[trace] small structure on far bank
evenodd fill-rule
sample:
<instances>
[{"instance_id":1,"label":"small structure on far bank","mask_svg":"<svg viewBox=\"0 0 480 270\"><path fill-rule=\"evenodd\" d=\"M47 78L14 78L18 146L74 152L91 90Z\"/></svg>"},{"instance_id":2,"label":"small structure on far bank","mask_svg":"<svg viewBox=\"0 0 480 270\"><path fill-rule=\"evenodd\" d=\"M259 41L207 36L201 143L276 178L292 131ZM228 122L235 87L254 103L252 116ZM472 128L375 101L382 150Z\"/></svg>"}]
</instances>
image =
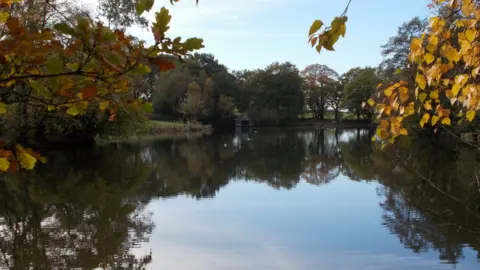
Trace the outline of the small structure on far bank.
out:
<instances>
[{"instance_id":1,"label":"small structure on far bank","mask_svg":"<svg viewBox=\"0 0 480 270\"><path fill-rule=\"evenodd\" d=\"M249 114L245 112L239 115L239 116L235 118L235 127L238 128L247 128L251 127L253 123L252 122L248 115Z\"/></svg>"}]
</instances>

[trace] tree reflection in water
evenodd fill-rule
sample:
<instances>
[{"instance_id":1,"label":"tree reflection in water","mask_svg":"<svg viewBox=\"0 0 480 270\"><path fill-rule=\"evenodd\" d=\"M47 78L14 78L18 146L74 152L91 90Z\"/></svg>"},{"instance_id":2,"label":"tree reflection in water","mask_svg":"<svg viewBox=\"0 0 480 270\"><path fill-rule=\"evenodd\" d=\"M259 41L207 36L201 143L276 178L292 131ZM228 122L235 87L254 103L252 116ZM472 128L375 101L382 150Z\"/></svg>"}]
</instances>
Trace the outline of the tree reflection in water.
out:
<instances>
[{"instance_id":1,"label":"tree reflection in water","mask_svg":"<svg viewBox=\"0 0 480 270\"><path fill-rule=\"evenodd\" d=\"M462 258L465 247L469 246L480 254L480 240L479 193L476 176L480 170L477 153L444 138L420 137L414 140L405 140L382 151L371 146L372 131L360 129L344 130L327 129L293 130L268 129L263 131L210 137L187 141L145 141L127 144L113 144L90 149L51 151L48 164L35 171L6 175L0 183L0 234L1 267L52 269L57 268L92 268L109 265L114 268L141 269L156 257L147 251L134 252L139 244L148 240L154 226L145 207L152 200L182 195L197 199L212 198L231 181L252 181L266 184L276 189L292 189L302 180L316 186L326 185L342 175L353 181L376 181L381 184L378 193L382 198L383 225L399 238L404 246L418 253L433 250L439 253L439 259L455 265Z\"/></svg>"}]
</instances>

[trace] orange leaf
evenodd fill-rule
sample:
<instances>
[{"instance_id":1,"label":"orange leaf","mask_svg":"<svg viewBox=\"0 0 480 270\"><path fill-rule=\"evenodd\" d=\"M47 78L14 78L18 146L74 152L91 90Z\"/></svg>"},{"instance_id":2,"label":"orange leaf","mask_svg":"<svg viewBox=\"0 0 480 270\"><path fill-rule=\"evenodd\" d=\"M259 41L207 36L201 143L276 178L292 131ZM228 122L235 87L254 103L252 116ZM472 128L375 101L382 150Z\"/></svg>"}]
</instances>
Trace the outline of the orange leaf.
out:
<instances>
[{"instance_id":1,"label":"orange leaf","mask_svg":"<svg viewBox=\"0 0 480 270\"><path fill-rule=\"evenodd\" d=\"M21 34L23 29L20 24L20 22L17 18L9 17L7 20L6 24L11 34L15 36Z\"/></svg>"},{"instance_id":2,"label":"orange leaf","mask_svg":"<svg viewBox=\"0 0 480 270\"><path fill-rule=\"evenodd\" d=\"M175 67L175 65L169 60L164 57L156 57L154 58L148 58L148 60L150 64L155 66L162 72L174 69Z\"/></svg>"},{"instance_id":3,"label":"orange leaf","mask_svg":"<svg viewBox=\"0 0 480 270\"><path fill-rule=\"evenodd\" d=\"M82 93L83 99L91 99L96 96L97 89L95 85L92 85L84 89Z\"/></svg>"}]
</instances>

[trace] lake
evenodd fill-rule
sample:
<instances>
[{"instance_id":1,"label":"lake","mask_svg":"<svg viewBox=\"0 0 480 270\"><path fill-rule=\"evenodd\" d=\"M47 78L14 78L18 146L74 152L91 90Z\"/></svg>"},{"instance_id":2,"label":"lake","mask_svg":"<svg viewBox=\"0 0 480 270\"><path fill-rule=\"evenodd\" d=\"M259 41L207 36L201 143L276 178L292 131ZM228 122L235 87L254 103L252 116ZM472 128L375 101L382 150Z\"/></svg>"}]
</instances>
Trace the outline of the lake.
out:
<instances>
[{"instance_id":1,"label":"lake","mask_svg":"<svg viewBox=\"0 0 480 270\"><path fill-rule=\"evenodd\" d=\"M476 151L447 141L425 137L405 140L382 151L371 144L372 129L277 129L271 128L233 134L224 134L192 140L148 140L126 143L115 143L89 148L73 148L46 152L48 163L32 171L6 175L0 183L0 266L4 268L27 269L93 269L103 267L113 269L209 269L293 269L383 270L418 269L480 269L480 184L477 179L480 162Z\"/></svg>"}]
</instances>

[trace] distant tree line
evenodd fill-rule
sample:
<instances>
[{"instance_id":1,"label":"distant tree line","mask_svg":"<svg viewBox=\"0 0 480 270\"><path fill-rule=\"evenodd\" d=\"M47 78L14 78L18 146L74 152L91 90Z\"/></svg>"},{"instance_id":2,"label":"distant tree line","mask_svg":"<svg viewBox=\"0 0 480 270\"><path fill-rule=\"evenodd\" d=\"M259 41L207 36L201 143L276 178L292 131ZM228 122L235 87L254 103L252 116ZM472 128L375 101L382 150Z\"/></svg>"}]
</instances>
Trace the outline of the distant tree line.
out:
<instances>
[{"instance_id":1,"label":"distant tree line","mask_svg":"<svg viewBox=\"0 0 480 270\"><path fill-rule=\"evenodd\" d=\"M160 119L172 119L190 121L200 121L215 124L227 119L231 119L242 113L247 113L249 117L259 123L276 124L301 118L310 118L320 120L326 119L327 115L339 122L346 115L353 119L373 120L374 111L361 105L376 95L377 84L408 77L408 54L411 39L422 32L426 24L425 20L416 17L400 26L396 36L392 37L382 48L383 62L377 67L355 67L340 75L334 69L322 64L312 64L301 70L290 62L275 62L262 69L231 71L212 54L197 53L176 66L174 70L161 73L153 69L136 91L152 103L154 116Z\"/></svg>"}]
</instances>

